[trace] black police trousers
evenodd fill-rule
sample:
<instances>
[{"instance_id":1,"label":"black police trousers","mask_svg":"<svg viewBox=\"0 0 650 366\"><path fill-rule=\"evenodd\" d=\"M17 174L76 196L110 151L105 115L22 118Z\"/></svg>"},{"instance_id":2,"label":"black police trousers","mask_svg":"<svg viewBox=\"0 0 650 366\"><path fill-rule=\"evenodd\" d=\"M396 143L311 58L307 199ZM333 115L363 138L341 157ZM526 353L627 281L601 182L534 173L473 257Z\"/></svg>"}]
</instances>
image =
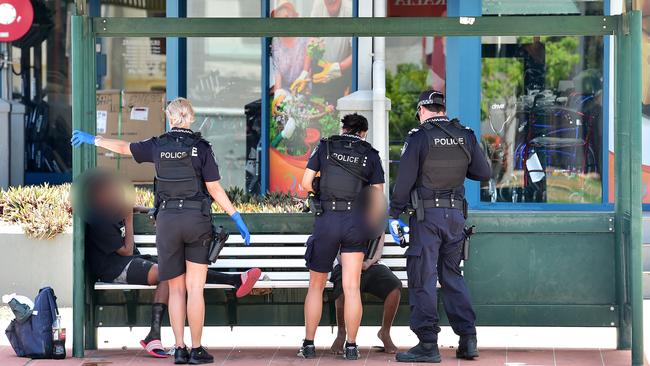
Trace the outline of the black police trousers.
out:
<instances>
[{"instance_id":1,"label":"black police trousers","mask_svg":"<svg viewBox=\"0 0 650 366\"><path fill-rule=\"evenodd\" d=\"M437 293L436 282L440 281L443 304L451 326L457 335L469 335L476 334L475 323L475 314L472 308L469 292L460 269L463 234L465 220L461 210L450 208L431 208L425 210L425 220L419 223L413 215L410 219L410 245L406 252L410 311L410 327L422 342L437 343L437 335L440 331L437 307Z\"/></svg>"}]
</instances>

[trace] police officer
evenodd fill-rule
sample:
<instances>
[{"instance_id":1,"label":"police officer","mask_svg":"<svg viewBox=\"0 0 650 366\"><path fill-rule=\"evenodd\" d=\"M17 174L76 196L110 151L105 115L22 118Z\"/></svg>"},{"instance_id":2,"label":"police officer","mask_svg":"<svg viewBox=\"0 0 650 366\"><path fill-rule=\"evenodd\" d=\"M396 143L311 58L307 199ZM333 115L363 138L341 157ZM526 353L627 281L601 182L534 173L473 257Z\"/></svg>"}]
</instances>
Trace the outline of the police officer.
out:
<instances>
[{"instance_id":1,"label":"police officer","mask_svg":"<svg viewBox=\"0 0 650 366\"><path fill-rule=\"evenodd\" d=\"M472 359L478 356L475 323L475 314L471 306L469 293L459 267L460 263L465 221L464 178L482 181L490 179L491 169L472 130L463 126L456 120L449 120L446 114L444 94L432 90L420 94L416 115L421 125L410 132L404 145L389 212L389 228L396 242L401 242L407 226L397 218L410 204L417 214L410 217L410 245L406 251L411 328L418 337L419 343L408 351L395 355L398 362L442 362L437 344L438 325L436 280L440 281L444 307L453 330L460 338L456 356L463 359Z\"/></svg>"},{"instance_id":2,"label":"police officer","mask_svg":"<svg viewBox=\"0 0 650 366\"><path fill-rule=\"evenodd\" d=\"M73 132L72 145L78 146L84 143L91 144L125 155L130 155L139 163L152 161L155 165L155 205L158 212L156 222L156 242L158 253L160 281L168 280L170 292L169 299L169 317L176 340L174 355L176 364L196 364L213 363L213 357L201 346L201 339L205 308L203 294L208 268L208 255L213 233L210 210L213 198L235 222L246 244L250 242L250 234L240 215L234 208L219 182L220 174L210 144L198 134L189 129L195 118L192 104L184 98L177 98L168 105L165 111L172 129L163 135L134 143L94 136L78 130ZM193 348L188 352L184 342L184 329L187 314Z\"/></svg>"},{"instance_id":3,"label":"police officer","mask_svg":"<svg viewBox=\"0 0 650 366\"><path fill-rule=\"evenodd\" d=\"M307 241L305 257L307 267L310 271L310 284L304 304L306 335L298 357L315 358L314 336L322 314L322 298L328 275L332 269L337 253L341 252L342 285L345 298L344 313L347 337L343 351L345 359L354 360L359 359L359 352L356 343L356 337L362 315L362 307L360 293L360 280L363 262L370 236L370 229L363 209L357 198L364 187L383 191L384 173L378 153L370 144L364 141L368 130L368 121L361 115L354 114L345 116L342 120L342 133L322 140L309 159L301 185L306 189L312 188L316 174L320 171L320 176L315 199L322 210L316 209L317 213L312 234Z\"/></svg>"}]
</instances>

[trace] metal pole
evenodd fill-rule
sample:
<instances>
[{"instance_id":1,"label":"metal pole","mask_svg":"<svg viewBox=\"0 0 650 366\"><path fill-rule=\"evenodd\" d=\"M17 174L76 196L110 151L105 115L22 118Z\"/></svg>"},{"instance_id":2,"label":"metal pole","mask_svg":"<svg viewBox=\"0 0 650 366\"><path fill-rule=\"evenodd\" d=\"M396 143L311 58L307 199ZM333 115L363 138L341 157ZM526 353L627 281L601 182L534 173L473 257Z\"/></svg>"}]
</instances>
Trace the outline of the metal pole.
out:
<instances>
[{"instance_id":1,"label":"metal pole","mask_svg":"<svg viewBox=\"0 0 650 366\"><path fill-rule=\"evenodd\" d=\"M642 157L642 117L641 113L642 93L641 78L637 77L642 74L642 42L641 11L628 12L629 24L629 38L630 45L628 49L629 71L630 76L628 105L629 111L629 123L630 169L629 173L630 193L630 220L629 253L628 257L630 276L630 298L632 317L632 365L644 365L643 322L642 264L642 195L641 191L642 181L641 173Z\"/></svg>"},{"instance_id":2,"label":"metal pole","mask_svg":"<svg viewBox=\"0 0 650 366\"><path fill-rule=\"evenodd\" d=\"M627 252L627 222L626 218L629 212L628 202L629 194L629 184L626 184L629 174L629 168L626 163L629 159L629 146L625 138L630 134L627 130L628 110L624 102L628 98L626 85L629 85L630 77L626 63L626 56L630 38L625 36L625 31L621 20L615 39L616 60L615 65L615 118L614 124L615 136L615 201L616 223L616 235L615 233L617 299L619 318L617 330L617 349L629 349L631 345L631 328L629 304Z\"/></svg>"},{"instance_id":3,"label":"metal pole","mask_svg":"<svg viewBox=\"0 0 650 366\"><path fill-rule=\"evenodd\" d=\"M96 98L94 45L94 38L91 28L91 19L84 16L72 16L71 22L72 36L72 99L73 129L80 129L95 134L96 111L95 113ZM73 356L82 358L84 354L84 333L85 289L84 252L84 223L76 213L73 218ZM95 166L95 146L73 149L73 178L77 177L85 170Z\"/></svg>"}]
</instances>

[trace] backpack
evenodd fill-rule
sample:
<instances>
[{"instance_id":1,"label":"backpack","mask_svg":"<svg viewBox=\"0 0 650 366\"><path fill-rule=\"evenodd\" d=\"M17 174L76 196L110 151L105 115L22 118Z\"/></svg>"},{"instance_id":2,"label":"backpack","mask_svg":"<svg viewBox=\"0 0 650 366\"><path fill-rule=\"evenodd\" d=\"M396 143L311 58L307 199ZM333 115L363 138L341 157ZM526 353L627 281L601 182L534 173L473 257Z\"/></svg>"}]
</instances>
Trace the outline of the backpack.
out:
<instances>
[{"instance_id":1,"label":"backpack","mask_svg":"<svg viewBox=\"0 0 650 366\"><path fill-rule=\"evenodd\" d=\"M12 320L5 332L8 339L17 356L37 359L52 358L53 350L53 326L58 314L58 308L56 302L56 297L52 288L45 287L40 290L34 302L34 308L31 316L21 322L16 319Z\"/></svg>"}]
</instances>

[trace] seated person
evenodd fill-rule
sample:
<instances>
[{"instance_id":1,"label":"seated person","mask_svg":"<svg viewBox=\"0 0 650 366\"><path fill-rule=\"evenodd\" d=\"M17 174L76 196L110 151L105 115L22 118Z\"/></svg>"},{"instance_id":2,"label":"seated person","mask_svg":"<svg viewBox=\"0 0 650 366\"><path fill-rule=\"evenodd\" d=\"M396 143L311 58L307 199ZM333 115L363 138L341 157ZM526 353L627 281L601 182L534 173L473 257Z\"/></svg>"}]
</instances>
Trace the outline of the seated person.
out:
<instances>
[{"instance_id":1,"label":"seated person","mask_svg":"<svg viewBox=\"0 0 650 366\"><path fill-rule=\"evenodd\" d=\"M383 344L382 352L390 353L395 353L397 349L390 336L390 329L398 309L400 303L402 283L392 271L389 267L381 263L380 259L382 255L384 241L382 236L378 245L377 249L372 258L365 258L362 267L360 290L363 293L369 293L383 300L384 306L382 322L381 327L377 335ZM331 274L330 280L333 284L333 296L335 299L336 315L338 330L337 337L333 343L330 350L334 353L341 354L346 337L346 333L343 313L345 297L343 293L342 284L342 276L341 265L337 263Z\"/></svg>"},{"instance_id":2,"label":"seated person","mask_svg":"<svg viewBox=\"0 0 650 366\"><path fill-rule=\"evenodd\" d=\"M146 285L157 285L154 297L150 332L140 343L147 353L154 357L163 358L167 356L161 342L160 330L163 317L167 307L169 288L166 281L158 282L158 267L154 256L140 256L134 244L133 219L133 207L125 200L124 187L117 178L108 173L98 173L89 176L85 183L86 210L83 214L85 221L85 251L87 267L93 279L108 283ZM229 274L208 270L206 282L212 284L225 284L235 287L237 298L245 296L250 292L262 273L259 268L253 268L241 274ZM134 210L148 212L147 208L137 208Z\"/></svg>"}]
</instances>

